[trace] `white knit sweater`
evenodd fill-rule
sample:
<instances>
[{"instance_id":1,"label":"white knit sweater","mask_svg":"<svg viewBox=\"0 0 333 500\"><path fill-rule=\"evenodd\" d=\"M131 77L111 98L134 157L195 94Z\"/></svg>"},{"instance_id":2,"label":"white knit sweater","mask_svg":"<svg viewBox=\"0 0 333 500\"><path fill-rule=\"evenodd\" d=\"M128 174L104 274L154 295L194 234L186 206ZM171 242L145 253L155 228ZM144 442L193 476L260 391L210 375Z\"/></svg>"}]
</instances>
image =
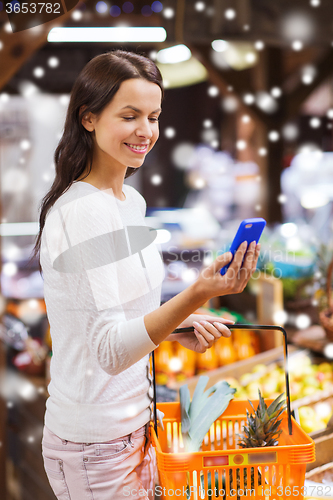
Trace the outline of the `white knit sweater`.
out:
<instances>
[{"instance_id":1,"label":"white knit sweater","mask_svg":"<svg viewBox=\"0 0 333 500\"><path fill-rule=\"evenodd\" d=\"M75 182L55 203L48 214L42 235L40 260L44 279L44 294L52 339L51 380L46 408L45 423L48 428L62 439L78 442L103 442L123 436L139 428L149 420L152 390L149 372L149 353L157 347L150 338L145 327L143 317L160 306L161 286L164 276L164 266L157 245L153 242L147 242L147 234L142 238L146 205L144 198L131 186L123 185L126 201L121 201L113 196L112 190L100 190L85 182Z\"/></svg>"}]
</instances>

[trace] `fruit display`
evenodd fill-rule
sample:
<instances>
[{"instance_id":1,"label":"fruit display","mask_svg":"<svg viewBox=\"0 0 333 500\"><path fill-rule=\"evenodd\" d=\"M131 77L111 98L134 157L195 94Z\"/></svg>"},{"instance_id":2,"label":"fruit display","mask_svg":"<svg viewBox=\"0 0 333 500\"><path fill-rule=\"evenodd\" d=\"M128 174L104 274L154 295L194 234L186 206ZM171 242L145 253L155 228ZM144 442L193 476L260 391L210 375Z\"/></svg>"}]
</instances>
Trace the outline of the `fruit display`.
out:
<instances>
[{"instance_id":1,"label":"fruit display","mask_svg":"<svg viewBox=\"0 0 333 500\"><path fill-rule=\"evenodd\" d=\"M260 347L259 338L257 332L249 330L238 330L233 332L232 336L228 338L224 337L219 339L213 346L204 353L195 353L183 347L175 341L162 342L155 351L155 359L156 381L158 385L167 385L174 382L180 382L195 375L200 375L220 367L228 365L241 360L250 358L260 352ZM201 308L201 314L211 314L220 317L228 318L238 322L246 323L246 321L241 315L224 310L220 310Z\"/></svg>"},{"instance_id":2,"label":"fruit display","mask_svg":"<svg viewBox=\"0 0 333 500\"><path fill-rule=\"evenodd\" d=\"M155 360L156 380L157 384L163 385L167 385L175 381L179 382L195 375L200 375L219 367L231 364L237 361L250 358L259 352L259 347L256 333L248 330L239 330L228 338L221 338L209 349L204 353L197 353L185 348L175 341L162 342L155 351Z\"/></svg>"},{"instance_id":3,"label":"fruit display","mask_svg":"<svg viewBox=\"0 0 333 500\"><path fill-rule=\"evenodd\" d=\"M325 428L333 413L333 363L327 362L323 362L316 364L312 364L310 357L306 355L301 355L290 358L289 367L289 372L290 394L293 409L297 407L301 427L308 433L323 429ZM259 388L264 398L274 399L280 394L285 391L285 375L284 368L278 364L274 363L267 366L263 364L258 364L254 366L251 372L243 374L237 379L233 377L224 378L232 387L236 388L235 399L256 399Z\"/></svg>"},{"instance_id":4,"label":"fruit display","mask_svg":"<svg viewBox=\"0 0 333 500\"><path fill-rule=\"evenodd\" d=\"M324 429L325 429L333 413L333 397L328 401L323 401L316 403L311 406L309 405L305 405L298 408L298 412L299 420L301 426L305 432L310 433Z\"/></svg>"}]
</instances>

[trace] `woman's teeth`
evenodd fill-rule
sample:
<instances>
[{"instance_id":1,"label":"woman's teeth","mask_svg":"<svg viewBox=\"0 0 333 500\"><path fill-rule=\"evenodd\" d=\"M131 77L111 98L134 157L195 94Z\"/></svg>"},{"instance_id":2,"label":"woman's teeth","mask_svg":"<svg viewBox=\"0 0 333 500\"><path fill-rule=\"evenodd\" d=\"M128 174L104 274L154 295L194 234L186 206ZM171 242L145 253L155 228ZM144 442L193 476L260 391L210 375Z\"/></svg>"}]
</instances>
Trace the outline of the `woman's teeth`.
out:
<instances>
[{"instance_id":1,"label":"woman's teeth","mask_svg":"<svg viewBox=\"0 0 333 500\"><path fill-rule=\"evenodd\" d=\"M142 151L146 150L148 145L146 144L141 146L129 144L125 144L128 146L133 149L140 151Z\"/></svg>"}]
</instances>

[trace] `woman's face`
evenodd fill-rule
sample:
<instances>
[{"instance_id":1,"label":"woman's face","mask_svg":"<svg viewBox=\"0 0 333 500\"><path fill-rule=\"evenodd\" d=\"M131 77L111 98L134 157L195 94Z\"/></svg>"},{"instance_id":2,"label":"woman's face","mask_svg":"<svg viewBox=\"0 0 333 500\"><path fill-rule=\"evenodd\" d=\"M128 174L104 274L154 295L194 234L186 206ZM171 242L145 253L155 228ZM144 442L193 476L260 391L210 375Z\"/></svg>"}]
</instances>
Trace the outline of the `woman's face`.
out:
<instances>
[{"instance_id":1,"label":"woman's face","mask_svg":"<svg viewBox=\"0 0 333 500\"><path fill-rule=\"evenodd\" d=\"M87 113L82 120L83 126L90 131L95 131L94 140L94 159L111 164L115 166L120 165L136 168L141 166L147 153L151 150L158 138L159 134L158 118L160 114L162 93L158 85L143 79L139 78L124 81L110 103L104 109L98 117L91 113Z\"/></svg>"}]
</instances>

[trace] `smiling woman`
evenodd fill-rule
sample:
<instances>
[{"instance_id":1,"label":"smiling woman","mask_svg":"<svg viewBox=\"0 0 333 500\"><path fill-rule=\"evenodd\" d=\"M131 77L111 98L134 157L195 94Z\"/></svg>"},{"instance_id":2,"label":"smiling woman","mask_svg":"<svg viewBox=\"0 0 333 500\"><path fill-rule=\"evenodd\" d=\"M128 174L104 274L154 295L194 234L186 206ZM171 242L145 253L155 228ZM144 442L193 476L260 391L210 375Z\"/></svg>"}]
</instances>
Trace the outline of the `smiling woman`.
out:
<instances>
[{"instance_id":1,"label":"smiling woman","mask_svg":"<svg viewBox=\"0 0 333 500\"><path fill-rule=\"evenodd\" d=\"M147 153L152 149L158 138L159 134L158 119L161 109L162 92L160 87L154 83L140 78L133 78L123 82L112 100L99 115L86 111L83 106L84 113L82 124L89 132L93 133L93 157L91 171L88 175L83 174L85 181L100 189L107 189L112 188L115 196L121 200L121 190L127 167L136 168L141 166Z\"/></svg>"},{"instance_id":2,"label":"smiling woman","mask_svg":"<svg viewBox=\"0 0 333 500\"><path fill-rule=\"evenodd\" d=\"M49 387L42 446L45 469L54 492L59 500L104 500L124 498L130 489L133 498L154 499L156 456L150 441L149 424L152 414L152 402L149 354L164 340L175 340L188 349L204 353L220 336L228 337L230 320L193 313L211 297L242 291L256 267L259 249L250 244L244 266L240 271L246 248L238 249L226 274L222 277L217 271L231 260L230 254L220 255L213 264L205 269L194 284L161 306L161 288L164 277L164 264L154 240L157 234L145 225L146 201L134 188L124 183L124 179L139 169L158 138L163 88L160 72L152 61L140 55L117 50L95 57L83 69L72 90L63 134L55 153L56 175L53 185L41 203L40 228L35 247L35 255L40 249L40 262L44 280L44 294L52 341L51 380ZM175 329L195 326L194 330L170 335Z\"/></svg>"}]
</instances>

